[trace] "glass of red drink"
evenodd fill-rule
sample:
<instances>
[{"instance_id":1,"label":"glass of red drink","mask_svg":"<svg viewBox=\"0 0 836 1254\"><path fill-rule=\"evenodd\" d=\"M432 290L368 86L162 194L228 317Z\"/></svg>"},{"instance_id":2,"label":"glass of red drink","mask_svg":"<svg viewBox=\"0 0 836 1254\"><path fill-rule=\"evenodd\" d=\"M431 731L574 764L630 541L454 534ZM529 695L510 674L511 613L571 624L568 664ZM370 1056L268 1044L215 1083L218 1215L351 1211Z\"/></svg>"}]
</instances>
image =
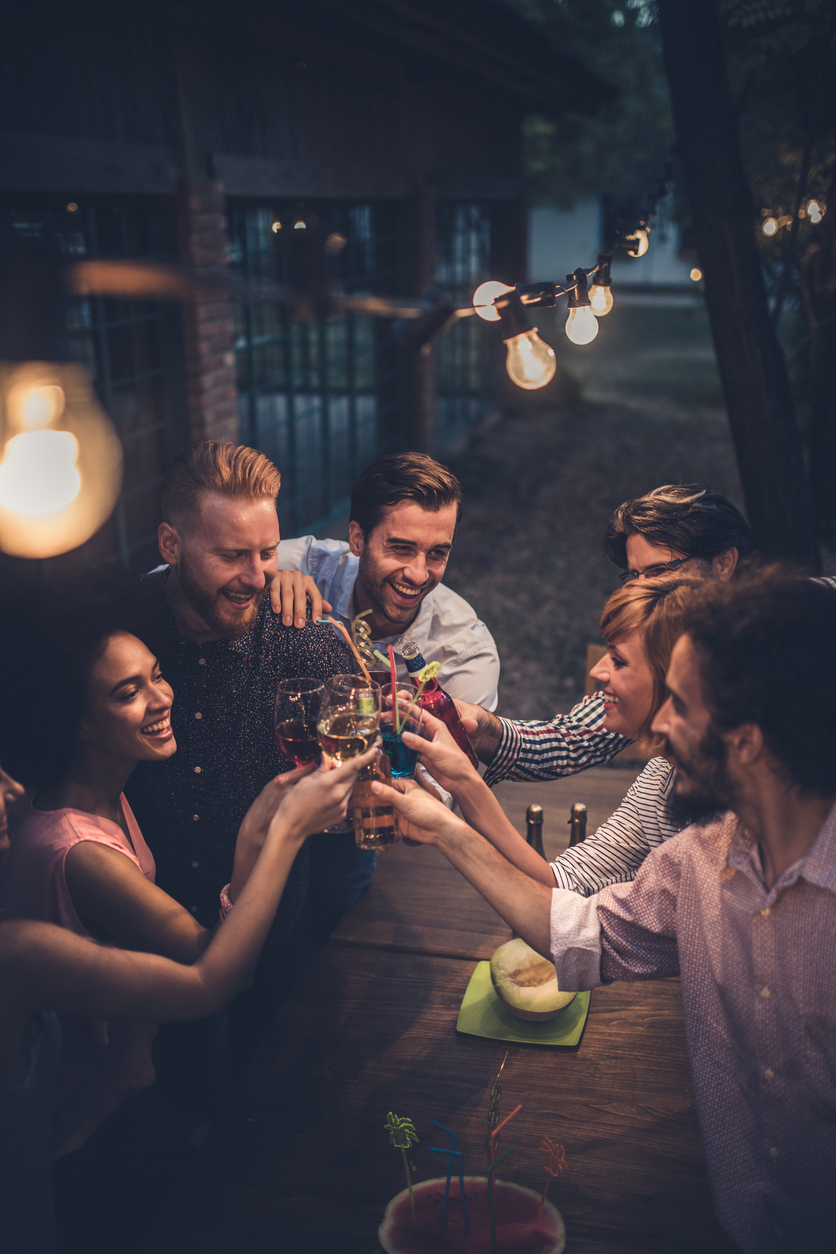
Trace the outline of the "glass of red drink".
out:
<instances>
[{"instance_id":1,"label":"glass of red drink","mask_svg":"<svg viewBox=\"0 0 836 1254\"><path fill-rule=\"evenodd\" d=\"M302 677L278 681L274 717L275 737L281 753L299 766L318 759L320 751L317 734L317 725L324 693L324 683L314 678Z\"/></svg>"}]
</instances>

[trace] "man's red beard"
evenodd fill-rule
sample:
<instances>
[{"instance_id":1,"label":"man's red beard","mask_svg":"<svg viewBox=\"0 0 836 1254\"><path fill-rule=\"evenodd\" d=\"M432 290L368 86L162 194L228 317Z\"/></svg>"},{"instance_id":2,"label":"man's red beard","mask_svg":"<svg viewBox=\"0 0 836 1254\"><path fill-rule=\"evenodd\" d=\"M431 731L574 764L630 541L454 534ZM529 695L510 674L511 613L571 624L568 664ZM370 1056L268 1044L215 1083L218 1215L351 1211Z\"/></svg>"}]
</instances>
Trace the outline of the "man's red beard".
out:
<instances>
[{"instance_id":1,"label":"man's red beard","mask_svg":"<svg viewBox=\"0 0 836 1254\"><path fill-rule=\"evenodd\" d=\"M224 638L233 639L246 635L253 627L257 619L262 599L270 584L253 593L254 599L253 604L243 608L237 606L224 595L226 591L235 592L244 591L234 588L234 580L224 588L210 592L201 585L194 575L188 561L183 557L178 566L179 581L183 594L191 607L211 630L219 632Z\"/></svg>"}]
</instances>

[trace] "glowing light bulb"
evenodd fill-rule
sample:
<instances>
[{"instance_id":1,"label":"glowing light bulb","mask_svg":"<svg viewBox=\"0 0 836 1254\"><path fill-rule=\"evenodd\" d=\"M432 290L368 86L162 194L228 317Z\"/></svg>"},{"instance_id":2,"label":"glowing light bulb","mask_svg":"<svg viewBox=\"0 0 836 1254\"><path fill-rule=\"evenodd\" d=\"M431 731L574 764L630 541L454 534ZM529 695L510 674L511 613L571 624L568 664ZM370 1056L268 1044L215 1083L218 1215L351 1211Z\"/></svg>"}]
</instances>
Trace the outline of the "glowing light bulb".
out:
<instances>
[{"instance_id":1,"label":"glowing light bulb","mask_svg":"<svg viewBox=\"0 0 836 1254\"><path fill-rule=\"evenodd\" d=\"M692 281L697 282L701 282L703 275L700 269L695 267L691 269L689 277Z\"/></svg>"},{"instance_id":2,"label":"glowing light bulb","mask_svg":"<svg viewBox=\"0 0 836 1254\"><path fill-rule=\"evenodd\" d=\"M599 329L598 321L590 305L584 305L570 309L565 326L565 330L568 337L574 344L585 345L591 342L597 336Z\"/></svg>"},{"instance_id":3,"label":"glowing light bulb","mask_svg":"<svg viewBox=\"0 0 836 1254\"><path fill-rule=\"evenodd\" d=\"M25 558L43 558L63 553L84 543L111 515L121 486L122 450L113 428L94 394L88 371L77 363L33 362L16 364L0 363L0 551Z\"/></svg>"},{"instance_id":4,"label":"glowing light bulb","mask_svg":"<svg viewBox=\"0 0 836 1254\"><path fill-rule=\"evenodd\" d=\"M590 307L594 315L599 318L605 316L610 312L613 307L613 296L611 287L594 284L589 289Z\"/></svg>"},{"instance_id":5,"label":"glowing light bulb","mask_svg":"<svg viewBox=\"0 0 836 1254\"><path fill-rule=\"evenodd\" d=\"M486 281L479 286L474 293L472 302L477 315L485 321L494 322L500 320L500 314L493 303L496 298L515 289L498 281Z\"/></svg>"},{"instance_id":6,"label":"glowing light bulb","mask_svg":"<svg viewBox=\"0 0 836 1254\"><path fill-rule=\"evenodd\" d=\"M76 463L80 451L78 441L69 431L36 430L14 436L6 446L6 456L0 467L0 505L25 517L50 514L64 509L75 500L81 490L81 479Z\"/></svg>"},{"instance_id":7,"label":"glowing light bulb","mask_svg":"<svg viewBox=\"0 0 836 1254\"><path fill-rule=\"evenodd\" d=\"M282 228L282 223L278 219L272 223L272 232L277 234Z\"/></svg>"},{"instance_id":8,"label":"glowing light bulb","mask_svg":"<svg viewBox=\"0 0 836 1254\"><path fill-rule=\"evenodd\" d=\"M765 219L762 224L762 233L768 237L774 236L778 230L778 223L775 218L770 216Z\"/></svg>"},{"instance_id":9,"label":"glowing light bulb","mask_svg":"<svg viewBox=\"0 0 836 1254\"><path fill-rule=\"evenodd\" d=\"M825 207L819 202L815 200L810 200L806 207L810 220L815 224L820 223L825 211Z\"/></svg>"},{"instance_id":10,"label":"glowing light bulb","mask_svg":"<svg viewBox=\"0 0 836 1254\"><path fill-rule=\"evenodd\" d=\"M556 358L553 349L541 340L534 329L512 337L506 341L507 351L506 368L509 376L516 385L526 390L535 390L547 385L554 376L556 369Z\"/></svg>"},{"instance_id":11,"label":"glowing light bulb","mask_svg":"<svg viewBox=\"0 0 836 1254\"><path fill-rule=\"evenodd\" d=\"M642 257L648 251L649 243L648 231L644 228L640 228L626 237L626 242L636 244L635 249L629 254L635 258Z\"/></svg>"}]
</instances>

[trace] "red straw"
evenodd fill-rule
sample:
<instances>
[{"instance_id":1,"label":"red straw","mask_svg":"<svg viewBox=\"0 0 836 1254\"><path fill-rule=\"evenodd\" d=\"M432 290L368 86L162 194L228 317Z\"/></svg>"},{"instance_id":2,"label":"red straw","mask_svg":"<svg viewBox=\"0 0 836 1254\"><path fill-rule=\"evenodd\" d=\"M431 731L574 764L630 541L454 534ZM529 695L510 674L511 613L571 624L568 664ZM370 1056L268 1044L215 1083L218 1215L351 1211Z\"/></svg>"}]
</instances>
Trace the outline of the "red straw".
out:
<instances>
[{"instance_id":1,"label":"red straw","mask_svg":"<svg viewBox=\"0 0 836 1254\"><path fill-rule=\"evenodd\" d=\"M494 1129L490 1136L491 1154L491 1163L495 1163L496 1153L496 1139L499 1133L512 1118L522 1109L521 1103Z\"/></svg>"},{"instance_id":2,"label":"red straw","mask_svg":"<svg viewBox=\"0 0 836 1254\"><path fill-rule=\"evenodd\" d=\"M389 644L387 647L390 664L392 692L392 711L393 729L397 732L398 719L396 666L394 656L393 647Z\"/></svg>"}]
</instances>

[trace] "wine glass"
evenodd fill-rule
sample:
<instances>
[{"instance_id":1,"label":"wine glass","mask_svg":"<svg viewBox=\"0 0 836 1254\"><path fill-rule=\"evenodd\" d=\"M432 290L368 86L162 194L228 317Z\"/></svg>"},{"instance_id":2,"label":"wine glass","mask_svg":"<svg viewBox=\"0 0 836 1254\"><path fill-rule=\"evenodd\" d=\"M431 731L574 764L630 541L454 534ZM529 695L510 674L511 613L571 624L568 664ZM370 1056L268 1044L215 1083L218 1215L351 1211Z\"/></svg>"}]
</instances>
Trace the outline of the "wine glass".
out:
<instances>
[{"instance_id":1,"label":"wine glass","mask_svg":"<svg viewBox=\"0 0 836 1254\"><path fill-rule=\"evenodd\" d=\"M364 752L373 744L379 733L381 702L381 687L356 675L335 675L327 681L317 724L317 734L321 749L339 763Z\"/></svg>"},{"instance_id":2,"label":"wine glass","mask_svg":"<svg viewBox=\"0 0 836 1254\"><path fill-rule=\"evenodd\" d=\"M319 745L317 737L317 725L325 689L322 681L312 678L301 678L283 679L278 682L274 714L274 728L276 741L282 754L300 766L317 759L319 755Z\"/></svg>"}]
</instances>

